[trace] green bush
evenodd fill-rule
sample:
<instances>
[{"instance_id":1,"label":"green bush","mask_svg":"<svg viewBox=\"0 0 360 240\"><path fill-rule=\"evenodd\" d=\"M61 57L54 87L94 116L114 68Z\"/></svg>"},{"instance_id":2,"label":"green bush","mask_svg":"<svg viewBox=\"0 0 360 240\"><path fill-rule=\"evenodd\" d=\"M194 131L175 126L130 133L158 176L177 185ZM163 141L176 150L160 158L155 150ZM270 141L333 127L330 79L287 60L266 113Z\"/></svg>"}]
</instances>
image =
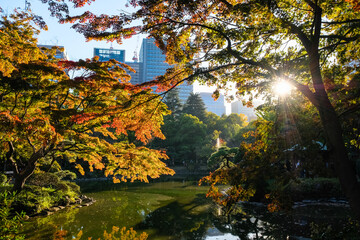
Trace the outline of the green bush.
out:
<instances>
[{"instance_id":1,"label":"green bush","mask_svg":"<svg viewBox=\"0 0 360 240\"><path fill-rule=\"evenodd\" d=\"M49 208L50 207L55 203L55 199L57 199L53 197L54 190L53 189L36 186L29 186L27 185L16 197L14 204L14 207L16 211L24 211L28 214L38 213L45 209Z\"/></svg>"},{"instance_id":2,"label":"green bush","mask_svg":"<svg viewBox=\"0 0 360 240\"><path fill-rule=\"evenodd\" d=\"M316 240L330 240L347 239L356 240L354 239L359 239L360 233L360 226L359 222L355 220L350 219L347 221L343 222L339 222L336 224L319 224L311 223L310 225L311 235L311 239Z\"/></svg>"},{"instance_id":3,"label":"green bush","mask_svg":"<svg viewBox=\"0 0 360 240\"><path fill-rule=\"evenodd\" d=\"M80 187L73 182L61 181L52 181L51 187L43 187L50 184L43 183L43 186L31 185L25 185L25 188L17 195L15 200L14 207L16 211L24 211L28 214L33 214L38 213L51 207L61 205L66 205L70 203L75 201L75 198L79 196L80 191Z\"/></svg>"},{"instance_id":4,"label":"green bush","mask_svg":"<svg viewBox=\"0 0 360 240\"><path fill-rule=\"evenodd\" d=\"M38 172L34 173L28 180L23 190L17 195L13 205L14 206L14 210L19 212L22 211L26 212L28 215L37 213L55 206L67 204L74 202L80 193L80 188L76 183L61 180L59 179L66 178L73 178L74 174L68 171L62 171L53 173L49 172L44 172L38 169Z\"/></svg>"},{"instance_id":5,"label":"green bush","mask_svg":"<svg viewBox=\"0 0 360 240\"><path fill-rule=\"evenodd\" d=\"M0 173L0 185L4 185L7 181L7 176L4 174Z\"/></svg>"},{"instance_id":6,"label":"green bush","mask_svg":"<svg viewBox=\"0 0 360 240\"><path fill-rule=\"evenodd\" d=\"M64 181L60 181L56 186L56 190L64 192L67 192L71 189L70 188L66 182Z\"/></svg>"},{"instance_id":7,"label":"green bush","mask_svg":"<svg viewBox=\"0 0 360 240\"><path fill-rule=\"evenodd\" d=\"M78 194L80 193L80 185L79 187L76 183L72 182L67 182L65 183L69 186L70 190Z\"/></svg>"},{"instance_id":8,"label":"green bush","mask_svg":"<svg viewBox=\"0 0 360 240\"><path fill-rule=\"evenodd\" d=\"M63 170L53 173L60 178L58 179L65 180L72 180L76 179L76 174L68 170Z\"/></svg>"},{"instance_id":9,"label":"green bush","mask_svg":"<svg viewBox=\"0 0 360 240\"><path fill-rule=\"evenodd\" d=\"M294 201L297 201L305 199L323 198L340 197L344 197L341 188L340 184L338 180L334 178L316 178L312 179L301 179L297 182L293 181L289 186L288 191Z\"/></svg>"},{"instance_id":10,"label":"green bush","mask_svg":"<svg viewBox=\"0 0 360 240\"><path fill-rule=\"evenodd\" d=\"M60 180L58 176L56 174L47 172L37 172L39 173L35 173L32 175L31 176L27 182L29 185L33 185L43 187L54 187L58 184Z\"/></svg>"}]
</instances>

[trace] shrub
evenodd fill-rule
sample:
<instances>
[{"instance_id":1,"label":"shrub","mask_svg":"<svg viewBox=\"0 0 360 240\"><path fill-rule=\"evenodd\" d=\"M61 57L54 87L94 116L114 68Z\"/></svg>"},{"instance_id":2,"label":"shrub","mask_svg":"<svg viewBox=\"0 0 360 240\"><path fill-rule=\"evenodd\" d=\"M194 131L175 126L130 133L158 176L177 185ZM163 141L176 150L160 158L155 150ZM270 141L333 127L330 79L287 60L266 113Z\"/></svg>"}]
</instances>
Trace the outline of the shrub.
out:
<instances>
[{"instance_id":1,"label":"shrub","mask_svg":"<svg viewBox=\"0 0 360 240\"><path fill-rule=\"evenodd\" d=\"M19 234L19 231L22 225L24 213L14 215L10 214L12 209L12 204L14 200L16 194L5 191L2 192L0 192L0 240L11 239L16 240L20 240L24 239L24 236Z\"/></svg>"},{"instance_id":2,"label":"shrub","mask_svg":"<svg viewBox=\"0 0 360 240\"><path fill-rule=\"evenodd\" d=\"M14 205L15 210L19 212L20 211L24 211L28 214L38 213L45 209L49 208L50 207L55 203L56 199L55 197L54 199L54 190L49 188L42 187L36 186L26 186L16 197Z\"/></svg>"},{"instance_id":3,"label":"shrub","mask_svg":"<svg viewBox=\"0 0 360 240\"><path fill-rule=\"evenodd\" d=\"M72 180L76 179L76 174L68 170L63 170L53 173L60 178L58 179L65 180Z\"/></svg>"},{"instance_id":4,"label":"shrub","mask_svg":"<svg viewBox=\"0 0 360 240\"><path fill-rule=\"evenodd\" d=\"M356 240L354 239L359 239L360 233L360 225L358 221L350 219L346 220L348 221L343 222L339 222L336 224L319 224L311 223L310 225L311 235L311 239L316 240L321 240L325 239L328 240L349 239Z\"/></svg>"},{"instance_id":5,"label":"shrub","mask_svg":"<svg viewBox=\"0 0 360 240\"><path fill-rule=\"evenodd\" d=\"M33 185L43 187L55 187L58 183L60 181L59 177L54 174L55 173L41 172L37 172L39 173L34 173L29 179L27 183L30 185Z\"/></svg>"},{"instance_id":6,"label":"shrub","mask_svg":"<svg viewBox=\"0 0 360 240\"><path fill-rule=\"evenodd\" d=\"M60 191L67 192L71 189L70 188L67 183L68 182L63 181L60 181L56 186L56 190Z\"/></svg>"},{"instance_id":7,"label":"shrub","mask_svg":"<svg viewBox=\"0 0 360 240\"><path fill-rule=\"evenodd\" d=\"M76 183L72 182L67 182L65 183L69 186L70 190L78 194L80 193L80 185L79 187Z\"/></svg>"},{"instance_id":8,"label":"shrub","mask_svg":"<svg viewBox=\"0 0 360 240\"><path fill-rule=\"evenodd\" d=\"M302 179L297 182L292 182L289 186L288 190L292 197L296 201L306 199L320 198L343 197L343 195L340 184L338 180L333 178L315 178L313 179Z\"/></svg>"},{"instance_id":9,"label":"shrub","mask_svg":"<svg viewBox=\"0 0 360 240\"><path fill-rule=\"evenodd\" d=\"M32 185L26 185L22 192L21 192L16 196L16 200L14 204L15 211L24 211L28 214L38 213L49 208L53 206L62 205L66 205L74 201L80 192L80 187L72 182L62 181L58 181L53 187L55 188ZM43 185L48 185L44 183Z\"/></svg>"},{"instance_id":10,"label":"shrub","mask_svg":"<svg viewBox=\"0 0 360 240\"><path fill-rule=\"evenodd\" d=\"M7 181L7 176L4 174L0 173L0 185L5 185L5 184Z\"/></svg>"}]
</instances>

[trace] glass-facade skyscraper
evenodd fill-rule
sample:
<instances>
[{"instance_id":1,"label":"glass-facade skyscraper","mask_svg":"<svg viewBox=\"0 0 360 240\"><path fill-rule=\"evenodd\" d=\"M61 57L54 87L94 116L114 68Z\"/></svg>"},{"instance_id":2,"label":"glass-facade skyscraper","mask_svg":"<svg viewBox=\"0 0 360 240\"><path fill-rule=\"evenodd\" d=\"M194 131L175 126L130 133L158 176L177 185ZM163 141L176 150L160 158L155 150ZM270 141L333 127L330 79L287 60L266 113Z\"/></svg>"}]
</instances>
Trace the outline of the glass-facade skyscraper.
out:
<instances>
[{"instance_id":1,"label":"glass-facade skyscraper","mask_svg":"<svg viewBox=\"0 0 360 240\"><path fill-rule=\"evenodd\" d=\"M114 59L120 62L124 63L125 61L125 50L114 49L110 48L111 49L98 48L94 48L94 56L99 56L99 61L109 61L110 59Z\"/></svg>"},{"instance_id":2,"label":"glass-facade skyscraper","mask_svg":"<svg viewBox=\"0 0 360 240\"><path fill-rule=\"evenodd\" d=\"M143 65L143 70L142 74L144 82L154 80L158 76L165 74L167 68L172 67L164 61L166 60L165 56L160 49L156 46L153 38L144 38L142 44L140 51L140 61ZM193 91L193 86L186 83L184 83L176 87L179 91L179 97L183 104L185 103L187 98Z\"/></svg>"},{"instance_id":3,"label":"glass-facade skyscraper","mask_svg":"<svg viewBox=\"0 0 360 240\"><path fill-rule=\"evenodd\" d=\"M212 96L212 93L208 92L201 92L199 93L205 104L206 108L207 111L212 112L218 115L219 116L221 116L226 113L225 100L225 99L224 95L220 94L219 98L215 101Z\"/></svg>"},{"instance_id":4,"label":"glass-facade skyscraper","mask_svg":"<svg viewBox=\"0 0 360 240\"><path fill-rule=\"evenodd\" d=\"M133 84L139 84L143 83L142 72L142 64L138 62L126 62L124 63L128 65L135 70L135 73L131 71L127 71L131 78L130 82Z\"/></svg>"},{"instance_id":5,"label":"glass-facade skyscraper","mask_svg":"<svg viewBox=\"0 0 360 240\"><path fill-rule=\"evenodd\" d=\"M145 38L142 43L140 51L140 62L141 62L143 66L143 70L142 74L144 82L150 81L155 79L158 76L164 75L163 74L167 71L165 70L171 66L165 62L165 56L161 51L155 44L153 38Z\"/></svg>"},{"instance_id":6,"label":"glass-facade skyscraper","mask_svg":"<svg viewBox=\"0 0 360 240\"><path fill-rule=\"evenodd\" d=\"M165 56L162 52L155 44L153 38L145 38L142 42L139 55L140 61L130 62L125 62L125 50L94 48L94 56L99 56L99 61L107 61L111 59L114 59L120 62L124 62L128 65L132 67L137 73L129 72L132 78L130 82L134 84L138 84L154 80L157 78L155 77L165 74L166 70L171 66L165 62ZM187 98L193 91L193 86L186 83L184 83L176 88L179 90L179 97L183 104L185 103Z\"/></svg>"}]
</instances>

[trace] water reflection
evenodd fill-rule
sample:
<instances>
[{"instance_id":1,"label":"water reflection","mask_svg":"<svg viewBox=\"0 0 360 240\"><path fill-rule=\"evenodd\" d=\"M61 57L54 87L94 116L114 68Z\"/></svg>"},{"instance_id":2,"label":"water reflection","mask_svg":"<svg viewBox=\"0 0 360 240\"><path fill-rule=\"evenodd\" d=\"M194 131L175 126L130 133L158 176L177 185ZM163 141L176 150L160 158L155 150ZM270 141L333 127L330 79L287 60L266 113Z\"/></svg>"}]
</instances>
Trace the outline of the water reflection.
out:
<instances>
[{"instance_id":1,"label":"water reflection","mask_svg":"<svg viewBox=\"0 0 360 240\"><path fill-rule=\"evenodd\" d=\"M162 236L172 236L172 239L202 239L208 229L211 225L211 216L208 211L204 211L203 206L203 195L198 195L192 202L184 204L180 203L177 201L173 201L162 207L157 209L146 216L145 220L135 226L138 231L152 229L152 233L148 235L150 239L157 239Z\"/></svg>"},{"instance_id":2,"label":"water reflection","mask_svg":"<svg viewBox=\"0 0 360 240\"><path fill-rule=\"evenodd\" d=\"M101 191L94 191L87 194L98 201L89 207L62 210L50 216L34 218L26 225L25 231L27 235L26 239L52 239L55 232L60 229L69 232L68 239L76 235L81 229L83 233L83 239L90 237L94 239L101 237L104 231L110 232L113 226L132 228L139 233L146 231L149 235L149 240L154 239L158 240L167 239L211 240L260 239L286 239L290 236L298 236L309 237L309 222L314 221L324 221L324 219L314 219L312 213L316 213L317 217L324 215L318 207L309 211L303 211L296 209L294 213L285 215L281 213L269 214L263 206L244 205L238 214L228 217L219 215L219 212L209 199L204 198L208 187L200 187L190 183L167 182L165 183L154 183L146 185L111 185L107 186L101 185ZM348 213L342 208L337 212L333 209L324 216L327 218L335 221L346 218Z\"/></svg>"},{"instance_id":3,"label":"water reflection","mask_svg":"<svg viewBox=\"0 0 360 240\"><path fill-rule=\"evenodd\" d=\"M288 212L283 212L271 213L267 211L265 206L249 204L241 204L239 210L241 212L230 216L220 216L214 219L213 222L214 226L222 232L228 232L238 237L242 240L279 239L310 239L311 235L311 225L316 226L315 224L324 225L329 229L331 229L327 226L331 225L332 231L336 233L342 232L342 239L360 239L360 237L354 238L345 236L356 236L355 228L346 232L344 230L344 226L348 226L348 219L350 215L350 209L342 206L308 206ZM335 237L330 239L339 239L341 238ZM323 239L329 239L331 238L320 238ZM322 231L318 234L321 235ZM317 230L315 227L313 230Z\"/></svg>"}]
</instances>

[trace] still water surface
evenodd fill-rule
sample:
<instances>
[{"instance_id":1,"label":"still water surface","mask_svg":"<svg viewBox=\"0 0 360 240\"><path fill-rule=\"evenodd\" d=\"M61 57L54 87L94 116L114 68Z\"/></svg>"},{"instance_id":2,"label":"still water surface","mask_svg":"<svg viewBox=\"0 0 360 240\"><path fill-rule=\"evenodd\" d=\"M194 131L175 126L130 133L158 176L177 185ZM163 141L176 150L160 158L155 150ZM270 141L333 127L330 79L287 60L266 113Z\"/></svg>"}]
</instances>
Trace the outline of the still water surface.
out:
<instances>
[{"instance_id":1,"label":"still water surface","mask_svg":"<svg viewBox=\"0 0 360 240\"><path fill-rule=\"evenodd\" d=\"M99 184L97 190L85 194L97 200L93 205L86 207L60 210L53 215L45 217L37 217L33 219L25 225L25 230L27 235L26 239L52 239L56 230L65 230L69 233L68 238L69 240L81 230L83 231L83 240L90 236L94 239L101 237L105 230L110 233L112 226L126 227L128 228L132 227L138 232L147 232L150 239L204 239L208 235L225 235L213 228L211 220L213 216L211 212L212 206L211 202L205 196L208 187L200 187L190 182L160 182L156 183L142 184L115 185L109 191L109 184L103 183L106 185L105 190L101 190L101 184ZM226 234L227 239L239 239L231 237L231 234Z\"/></svg>"},{"instance_id":2,"label":"still water surface","mask_svg":"<svg viewBox=\"0 0 360 240\"><path fill-rule=\"evenodd\" d=\"M204 186L198 186L192 182L160 182L145 184L129 184L115 185L104 182L91 187L91 183L87 183L87 196L96 199L96 203L90 206L81 208L69 208L61 210L50 216L32 218L25 226L26 239L53 239L56 230L64 230L68 232L67 239L71 239L82 229L84 239L91 237L95 239L101 238L105 229L109 233L113 226L133 228L139 233L146 231L149 235L149 240L155 239L160 240L166 239L171 240L204 240L262 239L261 235L271 236L275 239L286 239L290 234L295 235L293 225L298 231L302 226L303 222L309 218L291 219L291 223L280 215L281 223L266 220L266 209L252 207L252 214L240 215L231 219L219 216L216 207L205 197L208 187ZM301 230L297 235L302 235Z\"/></svg>"}]
</instances>

